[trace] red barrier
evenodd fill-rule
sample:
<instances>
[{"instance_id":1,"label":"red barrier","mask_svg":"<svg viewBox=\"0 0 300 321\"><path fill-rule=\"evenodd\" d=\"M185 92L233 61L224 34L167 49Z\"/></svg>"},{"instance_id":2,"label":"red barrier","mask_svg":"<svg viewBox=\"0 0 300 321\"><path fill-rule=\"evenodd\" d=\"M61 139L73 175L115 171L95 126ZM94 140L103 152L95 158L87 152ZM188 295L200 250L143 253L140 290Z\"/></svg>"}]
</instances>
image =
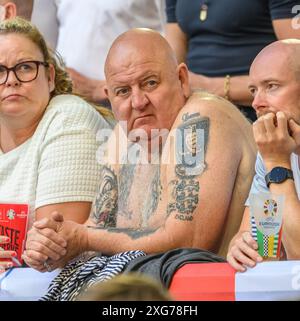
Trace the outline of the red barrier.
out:
<instances>
[{"instance_id":1,"label":"red barrier","mask_svg":"<svg viewBox=\"0 0 300 321\"><path fill-rule=\"evenodd\" d=\"M169 289L171 294L175 300L213 301L235 301L235 275L236 271L227 263L188 263L179 269L174 275Z\"/></svg>"}]
</instances>

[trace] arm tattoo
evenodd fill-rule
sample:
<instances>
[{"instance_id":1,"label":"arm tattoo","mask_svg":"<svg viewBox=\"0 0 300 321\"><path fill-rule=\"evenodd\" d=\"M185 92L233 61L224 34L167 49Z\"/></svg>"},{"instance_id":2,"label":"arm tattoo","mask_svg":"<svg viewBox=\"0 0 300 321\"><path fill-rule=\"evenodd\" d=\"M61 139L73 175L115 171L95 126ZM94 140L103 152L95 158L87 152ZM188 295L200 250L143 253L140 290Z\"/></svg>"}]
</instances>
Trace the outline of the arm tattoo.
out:
<instances>
[{"instance_id":1,"label":"arm tattoo","mask_svg":"<svg viewBox=\"0 0 300 321\"><path fill-rule=\"evenodd\" d=\"M104 230L110 233L123 233L127 235L132 239L134 240L150 235L154 233L157 229L155 229L149 230L151 229L145 230L138 230L126 228L108 228ZM95 229L103 229L102 227L94 226L88 226L88 228Z\"/></svg>"},{"instance_id":2,"label":"arm tattoo","mask_svg":"<svg viewBox=\"0 0 300 321\"><path fill-rule=\"evenodd\" d=\"M92 219L94 223L98 226L107 227L115 227L118 208L118 187L116 174L110 169L106 166L101 167L100 183L99 188L93 206L92 215Z\"/></svg>"},{"instance_id":3,"label":"arm tattoo","mask_svg":"<svg viewBox=\"0 0 300 321\"><path fill-rule=\"evenodd\" d=\"M190 114L185 114L183 117L183 123L178 127L176 141L176 156L177 164L175 167L175 171L176 179L170 182L172 186L172 200L167 207L167 215L169 215L173 212L176 212L175 219L186 221L192 221L194 212L198 205L199 201L199 196L200 186L197 179L204 171L206 167L205 160L205 155L207 148L209 132L209 119L204 117L200 117L200 113Z\"/></svg>"}]
</instances>

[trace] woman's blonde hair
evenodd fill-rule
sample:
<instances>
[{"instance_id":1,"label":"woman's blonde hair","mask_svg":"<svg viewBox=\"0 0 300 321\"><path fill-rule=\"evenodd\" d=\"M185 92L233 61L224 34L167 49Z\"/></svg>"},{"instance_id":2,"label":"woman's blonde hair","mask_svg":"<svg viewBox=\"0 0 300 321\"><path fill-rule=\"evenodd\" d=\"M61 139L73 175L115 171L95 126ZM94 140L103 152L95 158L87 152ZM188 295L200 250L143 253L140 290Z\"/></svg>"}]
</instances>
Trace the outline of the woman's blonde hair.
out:
<instances>
[{"instance_id":1,"label":"woman's blonde hair","mask_svg":"<svg viewBox=\"0 0 300 321\"><path fill-rule=\"evenodd\" d=\"M5 20L0 23L0 35L14 34L18 34L23 36L27 38L33 42L40 50L44 58L44 62L53 65L55 70L55 89L50 93L51 98L63 94L72 94L73 88L71 79L68 74L65 70L65 65L61 57L57 52L53 50L48 47L45 40L42 35L39 31L37 27L28 21L20 17L16 17L16 18ZM105 108L92 104L96 110L106 117L113 118L112 113Z\"/></svg>"},{"instance_id":2,"label":"woman's blonde hair","mask_svg":"<svg viewBox=\"0 0 300 321\"><path fill-rule=\"evenodd\" d=\"M55 88L51 95L53 97L62 94L68 94L72 93L72 82L68 74L63 68L63 63L61 57L55 52L49 49L43 37L37 28L32 24L28 21L19 17L15 17L17 18L5 20L0 23L0 35L15 34L21 35L27 38L33 42L40 50L44 58L44 62L48 63L53 65L55 69Z\"/></svg>"}]
</instances>

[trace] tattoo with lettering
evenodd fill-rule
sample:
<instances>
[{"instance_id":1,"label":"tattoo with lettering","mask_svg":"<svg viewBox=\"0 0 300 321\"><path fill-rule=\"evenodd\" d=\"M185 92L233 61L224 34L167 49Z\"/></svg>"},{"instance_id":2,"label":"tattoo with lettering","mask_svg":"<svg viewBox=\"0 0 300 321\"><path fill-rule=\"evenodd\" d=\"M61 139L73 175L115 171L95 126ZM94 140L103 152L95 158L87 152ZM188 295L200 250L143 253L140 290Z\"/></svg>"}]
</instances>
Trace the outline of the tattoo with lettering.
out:
<instances>
[{"instance_id":1,"label":"tattoo with lettering","mask_svg":"<svg viewBox=\"0 0 300 321\"><path fill-rule=\"evenodd\" d=\"M192 221L195 209L197 208L199 201L200 186L197 178L204 172L206 167L205 160L205 155L207 148L209 133L209 119L205 117L201 117L199 113L192 114L185 114L183 117L183 123L178 128L179 135L176 138L176 154L177 164L175 167L175 174L176 178L170 182L172 189L171 201L167 206L167 215L169 216L172 212L176 212L175 218L184 221Z\"/></svg>"},{"instance_id":2,"label":"tattoo with lettering","mask_svg":"<svg viewBox=\"0 0 300 321\"><path fill-rule=\"evenodd\" d=\"M100 179L100 183L96 197L94 201L92 213L92 219L94 223L98 226L105 227L116 227L116 222L118 207L118 186L116 174L111 169L106 166L102 166L101 170Z\"/></svg>"}]
</instances>

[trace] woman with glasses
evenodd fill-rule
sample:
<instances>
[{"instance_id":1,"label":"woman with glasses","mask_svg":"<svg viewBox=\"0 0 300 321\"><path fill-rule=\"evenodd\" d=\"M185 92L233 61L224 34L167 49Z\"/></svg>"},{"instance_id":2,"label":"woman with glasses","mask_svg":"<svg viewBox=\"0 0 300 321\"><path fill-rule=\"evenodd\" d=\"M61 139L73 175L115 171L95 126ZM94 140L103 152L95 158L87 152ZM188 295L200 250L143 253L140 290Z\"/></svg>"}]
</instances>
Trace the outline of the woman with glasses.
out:
<instances>
[{"instance_id":1,"label":"woman with glasses","mask_svg":"<svg viewBox=\"0 0 300 321\"><path fill-rule=\"evenodd\" d=\"M30 23L20 18L0 22L0 244L0 261L4 258L9 260L0 262L0 271L12 266L11 258L16 257L17 253L12 243L17 242L1 225L6 219L13 219L14 215L7 217L5 210L10 206L15 210L18 204L28 205L29 215L27 229L30 229L34 220L38 220L51 214L54 209L62 213L67 218L82 223L88 218L99 177L99 165L96 160L96 151L98 147L96 136L97 130L110 128L109 113L103 109L99 111L78 96L72 95L72 84L67 75L60 65L59 61L48 49L43 38L37 29ZM49 244L48 258L55 259L55 255Z\"/></svg>"}]
</instances>

